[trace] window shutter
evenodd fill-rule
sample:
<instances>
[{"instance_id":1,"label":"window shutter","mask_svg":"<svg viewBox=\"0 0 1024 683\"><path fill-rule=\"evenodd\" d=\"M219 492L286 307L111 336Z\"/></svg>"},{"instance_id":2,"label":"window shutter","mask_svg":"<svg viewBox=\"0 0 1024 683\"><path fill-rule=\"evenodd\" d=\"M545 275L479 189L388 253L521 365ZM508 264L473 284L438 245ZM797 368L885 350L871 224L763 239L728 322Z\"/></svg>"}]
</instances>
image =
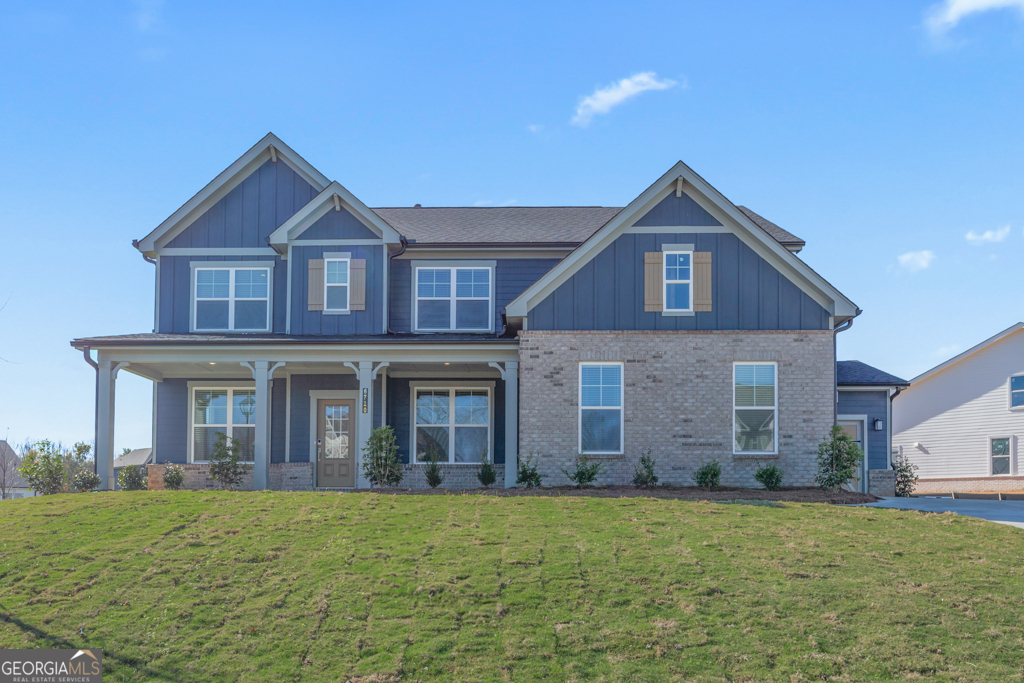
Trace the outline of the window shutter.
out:
<instances>
[{"instance_id":1,"label":"window shutter","mask_svg":"<svg viewBox=\"0 0 1024 683\"><path fill-rule=\"evenodd\" d=\"M307 266L308 270L308 311L323 311L324 307L325 269L325 263L324 259L310 259Z\"/></svg>"},{"instance_id":2,"label":"window shutter","mask_svg":"<svg viewBox=\"0 0 1024 683\"><path fill-rule=\"evenodd\" d=\"M350 310L355 311L360 311L365 310L366 288L366 259L350 259Z\"/></svg>"},{"instance_id":3,"label":"window shutter","mask_svg":"<svg viewBox=\"0 0 1024 683\"><path fill-rule=\"evenodd\" d=\"M695 312L712 312L712 252L693 252L694 265L693 272L694 299L693 303Z\"/></svg>"},{"instance_id":4,"label":"window shutter","mask_svg":"<svg viewBox=\"0 0 1024 683\"><path fill-rule=\"evenodd\" d=\"M663 279L664 275L663 260L663 253L659 252L646 252L644 262L645 284L644 288L645 296L644 307L645 312L663 312Z\"/></svg>"}]
</instances>

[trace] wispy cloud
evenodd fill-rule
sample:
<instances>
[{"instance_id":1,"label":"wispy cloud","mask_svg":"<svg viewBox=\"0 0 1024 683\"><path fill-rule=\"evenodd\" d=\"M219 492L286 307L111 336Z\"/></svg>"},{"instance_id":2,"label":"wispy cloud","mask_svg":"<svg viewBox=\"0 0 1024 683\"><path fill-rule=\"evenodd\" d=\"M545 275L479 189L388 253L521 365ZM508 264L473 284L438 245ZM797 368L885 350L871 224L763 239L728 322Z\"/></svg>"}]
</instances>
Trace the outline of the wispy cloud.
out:
<instances>
[{"instance_id":1,"label":"wispy cloud","mask_svg":"<svg viewBox=\"0 0 1024 683\"><path fill-rule=\"evenodd\" d=\"M973 231L966 232L965 239L972 244L997 243L1004 241L1009 235L1011 228L1008 224L1002 228L987 230L980 234Z\"/></svg>"},{"instance_id":2,"label":"wispy cloud","mask_svg":"<svg viewBox=\"0 0 1024 683\"><path fill-rule=\"evenodd\" d=\"M621 80L603 88L599 88L590 95L581 100L571 121L573 125L584 127L588 126L594 116L607 113L615 107L645 91L654 90L665 90L676 86L678 82L668 79L658 79L655 72L643 72Z\"/></svg>"},{"instance_id":3,"label":"wispy cloud","mask_svg":"<svg viewBox=\"0 0 1024 683\"><path fill-rule=\"evenodd\" d=\"M961 345L957 344L952 344L940 347L932 352L930 356L937 358L949 358L957 354L961 349Z\"/></svg>"},{"instance_id":4,"label":"wispy cloud","mask_svg":"<svg viewBox=\"0 0 1024 683\"><path fill-rule=\"evenodd\" d=\"M947 32L956 27L964 18L977 13L1000 9L1014 8L1024 14L1024 0L946 0L931 7L926 14L925 24L933 36L938 37L944 36Z\"/></svg>"},{"instance_id":5,"label":"wispy cloud","mask_svg":"<svg viewBox=\"0 0 1024 683\"><path fill-rule=\"evenodd\" d=\"M911 272L917 272L928 268L935 259L935 254L929 250L909 252L898 256L898 260L901 267Z\"/></svg>"},{"instance_id":6,"label":"wispy cloud","mask_svg":"<svg viewBox=\"0 0 1024 683\"><path fill-rule=\"evenodd\" d=\"M139 31L146 32L151 30L156 27L160 20L164 2L164 0L135 0L136 7L135 20L136 27Z\"/></svg>"},{"instance_id":7,"label":"wispy cloud","mask_svg":"<svg viewBox=\"0 0 1024 683\"><path fill-rule=\"evenodd\" d=\"M532 133L538 133L543 130L544 126L540 124L532 124L527 127L528 131Z\"/></svg>"}]
</instances>

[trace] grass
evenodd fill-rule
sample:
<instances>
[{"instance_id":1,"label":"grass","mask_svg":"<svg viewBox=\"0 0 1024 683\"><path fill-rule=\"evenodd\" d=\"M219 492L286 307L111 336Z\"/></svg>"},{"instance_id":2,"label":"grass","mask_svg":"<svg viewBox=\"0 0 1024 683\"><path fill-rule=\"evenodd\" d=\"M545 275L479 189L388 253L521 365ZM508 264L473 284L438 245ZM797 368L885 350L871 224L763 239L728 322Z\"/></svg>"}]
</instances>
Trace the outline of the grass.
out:
<instances>
[{"instance_id":1,"label":"grass","mask_svg":"<svg viewBox=\"0 0 1024 683\"><path fill-rule=\"evenodd\" d=\"M772 507L633 498L624 499L295 493L125 492L53 496L0 503L0 647L102 647L107 681L631 680L774 681L917 679L922 680L1021 680L1024 665L1021 597L1024 593L1024 534L1018 529L950 515L793 503Z\"/></svg>"}]
</instances>

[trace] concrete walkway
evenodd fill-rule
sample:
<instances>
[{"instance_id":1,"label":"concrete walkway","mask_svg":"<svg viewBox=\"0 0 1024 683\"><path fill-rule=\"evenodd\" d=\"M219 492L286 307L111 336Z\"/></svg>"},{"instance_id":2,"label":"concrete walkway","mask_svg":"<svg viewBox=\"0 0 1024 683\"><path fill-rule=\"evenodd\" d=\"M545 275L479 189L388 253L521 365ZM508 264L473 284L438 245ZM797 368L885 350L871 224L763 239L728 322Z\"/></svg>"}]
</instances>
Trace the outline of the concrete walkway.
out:
<instances>
[{"instance_id":1,"label":"concrete walkway","mask_svg":"<svg viewBox=\"0 0 1024 683\"><path fill-rule=\"evenodd\" d=\"M939 513L946 512L954 512L961 515L979 518L1024 529L1024 501L972 500L945 498L894 498L884 498L877 502L865 504L866 507L875 507L914 510Z\"/></svg>"}]
</instances>

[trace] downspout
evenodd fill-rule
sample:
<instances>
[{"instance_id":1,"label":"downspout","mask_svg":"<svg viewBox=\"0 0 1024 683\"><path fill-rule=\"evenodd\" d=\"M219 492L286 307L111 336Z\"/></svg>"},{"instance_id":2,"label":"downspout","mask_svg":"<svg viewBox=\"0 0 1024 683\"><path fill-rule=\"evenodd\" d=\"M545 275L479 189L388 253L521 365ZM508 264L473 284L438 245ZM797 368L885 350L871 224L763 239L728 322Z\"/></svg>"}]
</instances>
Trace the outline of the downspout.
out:
<instances>
[{"instance_id":1,"label":"downspout","mask_svg":"<svg viewBox=\"0 0 1024 683\"><path fill-rule=\"evenodd\" d=\"M503 307L500 311L500 317L502 325L501 332L496 336L499 338L504 337L506 333L508 325L506 308Z\"/></svg>"},{"instance_id":2,"label":"downspout","mask_svg":"<svg viewBox=\"0 0 1024 683\"><path fill-rule=\"evenodd\" d=\"M848 330L853 325L853 318L851 318L844 323L834 328L833 333L833 422L833 426L837 426L838 422L838 384L837 337L838 333Z\"/></svg>"},{"instance_id":3,"label":"downspout","mask_svg":"<svg viewBox=\"0 0 1024 683\"><path fill-rule=\"evenodd\" d=\"M405 236L400 236L400 240L401 248L393 254L389 254L388 259L388 269L387 276L390 277L391 271L391 261L395 258L405 253L408 245L408 241ZM386 330L387 334L395 334L391 328L391 306L389 305L387 309L387 313ZM388 289L390 297L390 286Z\"/></svg>"},{"instance_id":4,"label":"downspout","mask_svg":"<svg viewBox=\"0 0 1024 683\"><path fill-rule=\"evenodd\" d=\"M98 434L98 385L99 379L98 372L99 368L98 363L91 358L91 350L89 346L83 346L83 352L84 358L88 364L94 368L96 376L94 384L95 385L94 398L94 463L93 472L98 475L97 466L98 461L95 453L96 441Z\"/></svg>"},{"instance_id":5,"label":"downspout","mask_svg":"<svg viewBox=\"0 0 1024 683\"><path fill-rule=\"evenodd\" d=\"M887 436L889 452L888 457L888 462L890 466L890 469L896 469L892 460L892 412L893 400L902 392L905 387L897 386L894 392L889 397L887 421Z\"/></svg>"}]
</instances>

